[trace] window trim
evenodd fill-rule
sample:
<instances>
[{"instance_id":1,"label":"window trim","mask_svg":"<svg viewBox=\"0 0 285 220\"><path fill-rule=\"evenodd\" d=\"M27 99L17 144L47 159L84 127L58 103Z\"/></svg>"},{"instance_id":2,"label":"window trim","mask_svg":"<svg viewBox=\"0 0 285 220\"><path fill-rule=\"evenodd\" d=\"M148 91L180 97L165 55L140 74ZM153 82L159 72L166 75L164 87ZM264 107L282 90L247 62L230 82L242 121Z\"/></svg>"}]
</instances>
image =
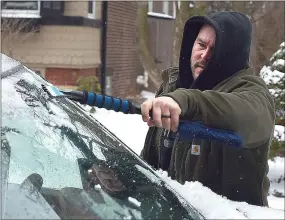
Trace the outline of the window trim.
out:
<instances>
[{"instance_id":1,"label":"window trim","mask_svg":"<svg viewBox=\"0 0 285 220\"><path fill-rule=\"evenodd\" d=\"M169 15L171 16L169 12L169 1L165 0L163 0L162 5L162 10L164 14Z\"/></svg>"},{"instance_id":2,"label":"window trim","mask_svg":"<svg viewBox=\"0 0 285 220\"><path fill-rule=\"evenodd\" d=\"M153 2L154 1L150 0L148 2L148 12L153 12Z\"/></svg>"},{"instance_id":3,"label":"window trim","mask_svg":"<svg viewBox=\"0 0 285 220\"><path fill-rule=\"evenodd\" d=\"M172 2L173 4L172 8L173 6L173 17L176 18L176 4L175 3L177 2L174 1ZM180 2L181 1L178 1L178 5Z\"/></svg>"},{"instance_id":4,"label":"window trim","mask_svg":"<svg viewBox=\"0 0 285 220\"><path fill-rule=\"evenodd\" d=\"M157 13L153 11L153 0L149 0L148 3L148 15L155 16L159 17L160 15L165 18L175 19L176 18L175 1L172 2L173 6L173 14L171 15L169 11L170 11L169 8L169 3L172 3L167 0L163 0L162 3L163 3L162 5L162 9L163 13ZM166 12L167 9L167 14Z\"/></svg>"},{"instance_id":5,"label":"window trim","mask_svg":"<svg viewBox=\"0 0 285 220\"><path fill-rule=\"evenodd\" d=\"M87 11L88 12L87 17L91 19L95 19L96 17L96 1L94 0L92 1L87 1L88 6ZM92 2L92 6L93 12L91 13L89 13L89 2Z\"/></svg>"},{"instance_id":6,"label":"window trim","mask_svg":"<svg viewBox=\"0 0 285 220\"><path fill-rule=\"evenodd\" d=\"M1 12L1 17L19 18L40 18L41 5L41 1L38 0L37 2L38 4L38 9L36 10L27 10L15 9L17 10L11 9L2 9Z\"/></svg>"}]
</instances>

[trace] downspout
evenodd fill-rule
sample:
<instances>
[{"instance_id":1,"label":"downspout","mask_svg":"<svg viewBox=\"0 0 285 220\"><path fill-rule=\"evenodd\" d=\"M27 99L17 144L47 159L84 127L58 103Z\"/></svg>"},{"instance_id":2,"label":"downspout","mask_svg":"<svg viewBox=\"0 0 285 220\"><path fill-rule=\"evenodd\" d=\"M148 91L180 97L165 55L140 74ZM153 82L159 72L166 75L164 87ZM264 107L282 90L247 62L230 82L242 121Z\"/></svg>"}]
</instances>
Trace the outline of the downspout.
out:
<instances>
[{"instance_id":1,"label":"downspout","mask_svg":"<svg viewBox=\"0 0 285 220\"><path fill-rule=\"evenodd\" d=\"M101 93L104 94L105 94L106 84L106 71L107 55L106 57L107 51L107 19L108 5L108 1L102 1L101 16L101 38L101 78L100 76L101 82L100 81L101 87Z\"/></svg>"}]
</instances>

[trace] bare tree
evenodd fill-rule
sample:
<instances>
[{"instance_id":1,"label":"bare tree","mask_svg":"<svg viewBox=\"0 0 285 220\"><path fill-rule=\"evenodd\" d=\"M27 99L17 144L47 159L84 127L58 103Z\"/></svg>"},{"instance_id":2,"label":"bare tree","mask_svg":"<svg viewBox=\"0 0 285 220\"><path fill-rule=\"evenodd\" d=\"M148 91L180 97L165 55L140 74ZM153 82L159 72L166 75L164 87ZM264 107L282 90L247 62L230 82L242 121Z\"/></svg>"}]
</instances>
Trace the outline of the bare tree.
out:
<instances>
[{"instance_id":1,"label":"bare tree","mask_svg":"<svg viewBox=\"0 0 285 220\"><path fill-rule=\"evenodd\" d=\"M276 49L279 45L284 39L284 2L280 1L281 2L276 1L272 2L264 2L262 8L259 12L255 14L253 22L253 53L252 60L256 73L259 73L263 65L265 65L270 58L271 54L273 54Z\"/></svg>"},{"instance_id":2,"label":"bare tree","mask_svg":"<svg viewBox=\"0 0 285 220\"><path fill-rule=\"evenodd\" d=\"M269 60L270 56L278 45L284 38L284 2L280 1L214 1L210 3L209 12L224 11L224 10L231 11L235 11L245 13L250 19L253 26L253 32L251 53L250 60L251 58L251 63L256 73L259 74L260 70L265 63Z\"/></svg>"},{"instance_id":3,"label":"bare tree","mask_svg":"<svg viewBox=\"0 0 285 220\"><path fill-rule=\"evenodd\" d=\"M13 57L13 53L15 49L16 46L22 43L39 31L39 26L35 24L34 24L32 19L27 19L12 17L2 17L1 20L1 51L11 57Z\"/></svg>"},{"instance_id":4,"label":"bare tree","mask_svg":"<svg viewBox=\"0 0 285 220\"><path fill-rule=\"evenodd\" d=\"M151 80L155 87L155 90L159 88L162 81L161 79L161 75L160 73L161 71L156 64L154 60L154 58L151 54L149 50L148 31L148 24L147 20L148 14L148 3L146 2L138 2L137 21L138 44L138 49L141 63L144 69L148 74L149 79Z\"/></svg>"}]
</instances>

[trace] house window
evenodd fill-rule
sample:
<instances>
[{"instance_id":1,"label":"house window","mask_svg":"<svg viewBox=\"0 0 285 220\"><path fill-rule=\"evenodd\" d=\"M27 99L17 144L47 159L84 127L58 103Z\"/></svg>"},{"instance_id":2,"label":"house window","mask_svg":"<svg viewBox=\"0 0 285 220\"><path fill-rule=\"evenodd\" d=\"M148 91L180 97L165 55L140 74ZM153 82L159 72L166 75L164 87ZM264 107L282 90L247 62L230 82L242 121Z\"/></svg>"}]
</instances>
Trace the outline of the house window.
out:
<instances>
[{"instance_id":1,"label":"house window","mask_svg":"<svg viewBox=\"0 0 285 220\"><path fill-rule=\"evenodd\" d=\"M61 2L59 1L43 1L42 3L43 5L41 6L45 9L61 10L62 6L61 8Z\"/></svg>"},{"instance_id":2,"label":"house window","mask_svg":"<svg viewBox=\"0 0 285 220\"><path fill-rule=\"evenodd\" d=\"M30 18L39 18L40 16L40 1L1 1L1 10L2 8L1 16L4 17L11 17Z\"/></svg>"},{"instance_id":3,"label":"house window","mask_svg":"<svg viewBox=\"0 0 285 220\"><path fill-rule=\"evenodd\" d=\"M164 14L169 15L170 15L169 12L169 1L164 0L163 3L163 7L162 5L163 9L162 9Z\"/></svg>"},{"instance_id":4,"label":"house window","mask_svg":"<svg viewBox=\"0 0 285 220\"><path fill-rule=\"evenodd\" d=\"M175 2L176 1L170 1L166 0L162 1L155 1L152 0L148 1L148 15L167 18L172 18L172 19L176 17Z\"/></svg>"},{"instance_id":5,"label":"house window","mask_svg":"<svg viewBox=\"0 0 285 220\"><path fill-rule=\"evenodd\" d=\"M62 16L64 11L64 1L42 1L41 4L41 14L42 16L46 16L53 17Z\"/></svg>"},{"instance_id":6,"label":"house window","mask_svg":"<svg viewBox=\"0 0 285 220\"><path fill-rule=\"evenodd\" d=\"M96 2L94 1L88 1L88 16L86 17L93 19L95 19L95 10Z\"/></svg>"}]
</instances>

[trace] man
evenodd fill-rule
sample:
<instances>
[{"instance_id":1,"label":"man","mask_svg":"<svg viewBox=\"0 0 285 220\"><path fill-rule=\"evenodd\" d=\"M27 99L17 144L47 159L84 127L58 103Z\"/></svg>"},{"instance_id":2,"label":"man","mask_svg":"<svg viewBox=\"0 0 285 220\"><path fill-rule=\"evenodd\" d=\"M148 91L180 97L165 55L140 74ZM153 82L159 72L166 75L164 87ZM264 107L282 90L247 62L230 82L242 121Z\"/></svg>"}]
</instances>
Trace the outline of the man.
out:
<instances>
[{"instance_id":1,"label":"man","mask_svg":"<svg viewBox=\"0 0 285 220\"><path fill-rule=\"evenodd\" d=\"M245 15L235 12L219 12L206 16L196 16L189 18L185 25L180 55L179 68L170 68L162 72L163 82L154 100L144 102L141 106L143 120L150 126L141 155L150 165L167 170L170 176L183 184L186 181L198 181L217 193L235 201L244 201L250 204L262 206L268 206L267 195L270 183L267 177L268 169L267 161L275 119L275 109L274 102L263 80L255 75L249 64L249 60L252 28L249 19ZM227 143L199 139L181 140L176 132L179 124L179 120L192 120L204 122L207 126L222 129L230 130L240 135L243 139L244 144L242 148L236 149L229 147ZM148 113L152 109L152 119ZM169 118L161 118L162 115L169 116Z\"/></svg>"}]
</instances>

